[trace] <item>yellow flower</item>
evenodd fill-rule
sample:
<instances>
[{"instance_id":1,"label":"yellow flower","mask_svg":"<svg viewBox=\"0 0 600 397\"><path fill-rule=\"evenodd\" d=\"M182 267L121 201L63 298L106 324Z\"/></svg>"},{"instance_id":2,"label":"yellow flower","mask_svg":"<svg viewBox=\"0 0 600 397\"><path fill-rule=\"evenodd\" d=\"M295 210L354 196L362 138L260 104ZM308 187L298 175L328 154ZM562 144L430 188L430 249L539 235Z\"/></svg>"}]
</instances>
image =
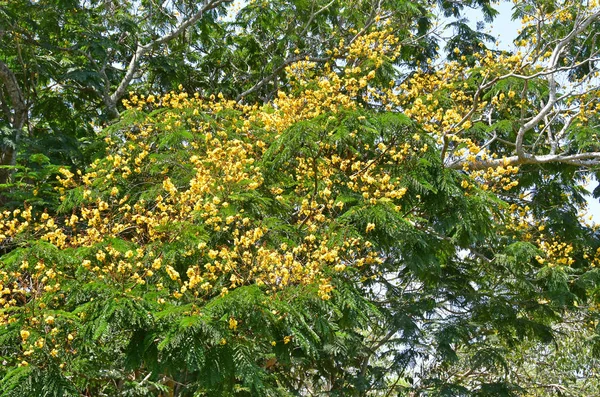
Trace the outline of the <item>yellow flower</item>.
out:
<instances>
[{"instance_id":1,"label":"yellow flower","mask_svg":"<svg viewBox=\"0 0 600 397\"><path fill-rule=\"evenodd\" d=\"M232 316L229 320L229 328L236 331L238 323Z\"/></svg>"},{"instance_id":2,"label":"yellow flower","mask_svg":"<svg viewBox=\"0 0 600 397\"><path fill-rule=\"evenodd\" d=\"M105 260L106 256L106 254L101 250L96 253L96 257L98 261L103 262Z\"/></svg>"},{"instance_id":3,"label":"yellow flower","mask_svg":"<svg viewBox=\"0 0 600 397\"><path fill-rule=\"evenodd\" d=\"M173 266L167 265L165 269L167 273L172 280L176 280L180 278L180 277L179 273L172 267Z\"/></svg>"},{"instance_id":4,"label":"yellow flower","mask_svg":"<svg viewBox=\"0 0 600 397\"><path fill-rule=\"evenodd\" d=\"M368 223L365 231L368 233L369 232L375 229L375 224L373 223Z\"/></svg>"},{"instance_id":5,"label":"yellow flower","mask_svg":"<svg viewBox=\"0 0 600 397\"><path fill-rule=\"evenodd\" d=\"M26 330L21 330L20 333L20 335L23 341L25 341L29 338L30 334L30 332Z\"/></svg>"},{"instance_id":6,"label":"yellow flower","mask_svg":"<svg viewBox=\"0 0 600 397\"><path fill-rule=\"evenodd\" d=\"M153 261L152 268L156 270L157 270L161 268L162 261L161 258L157 258Z\"/></svg>"},{"instance_id":7,"label":"yellow flower","mask_svg":"<svg viewBox=\"0 0 600 397\"><path fill-rule=\"evenodd\" d=\"M344 270L345 270L346 266L343 264L338 264L334 266L334 270L340 272Z\"/></svg>"},{"instance_id":8,"label":"yellow flower","mask_svg":"<svg viewBox=\"0 0 600 397\"><path fill-rule=\"evenodd\" d=\"M45 323L50 325L54 323L55 319L53 316L47 316L45 319Z\"/></svg>"}]
</instances>

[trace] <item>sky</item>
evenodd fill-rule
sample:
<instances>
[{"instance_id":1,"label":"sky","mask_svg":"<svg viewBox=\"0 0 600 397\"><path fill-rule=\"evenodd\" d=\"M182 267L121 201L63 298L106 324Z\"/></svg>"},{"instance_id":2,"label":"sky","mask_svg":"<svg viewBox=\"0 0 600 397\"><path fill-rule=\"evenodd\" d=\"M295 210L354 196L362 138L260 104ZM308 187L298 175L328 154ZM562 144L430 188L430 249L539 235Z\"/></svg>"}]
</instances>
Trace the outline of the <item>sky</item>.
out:
<instances>
[{"instance_id":1,"label":"sky","mask_svg":"<svg viewBox=\"0 0 600 397\"><path fill-rule=\"evenodd\" d=\"M496 37L498 41L498 49L503 50L515 50L513 42L521 25L519 20L515 21L511 20L513 3L506 1L498 5L497 9L500 13L490 26L486 26L485 31ZM597 180L593 180L585 187L591 194L587 197L588 201L588 211L596 224L600 224L600 200L592 197L591 193L598 184ZM469 20L469 25L474 29L478 21L483 21L483 17L480 11L476 10L469 10L464 14Z\"/></svg>"}]
</instances>

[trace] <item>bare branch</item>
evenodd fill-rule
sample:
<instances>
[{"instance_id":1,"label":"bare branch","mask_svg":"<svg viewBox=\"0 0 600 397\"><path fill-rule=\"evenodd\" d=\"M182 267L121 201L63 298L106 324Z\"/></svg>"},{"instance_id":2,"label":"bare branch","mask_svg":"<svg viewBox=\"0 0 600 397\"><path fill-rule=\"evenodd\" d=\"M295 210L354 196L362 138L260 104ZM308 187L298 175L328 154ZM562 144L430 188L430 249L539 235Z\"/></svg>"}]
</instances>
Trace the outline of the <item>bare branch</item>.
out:
<instances>
[{"instance_id":1,"label":"bare branch","mask_svg":"<svg viewBox=\"0 0 600 397\"><path fill-rule=\"evenodd\" d=\"M467 164L467 168L471 170L477 170L512 165L512 166L528 164L562 163L585 167L592 167L600 165L600 152L589 152L569 155L564 154L532 155L522 158L516 155L499 159L493 159L474 161L468 162L462 159L450 164L448 168L459 169L463 169Z\"/></svg>"},{"instance_id":2,"label":"bare branch","mask_svg":"<svg viewBox=\"0 0 600 397\"><path fill-rule=\"evenodd\" d=\"M305 35L314 19L317 16L331 6L336 0L331 0L331 1L315 12L312 12L310 17L304 28L301 32L299 36L301 37L305 36ZM314 1L313 3L313 8L314 6Z\"/></svg>"},{"instance_id":3,"label":"bare branch","mask_svg":"<svg viewBox=\"0 0 600 397\"><path fill-rule=\"evenodd\" d=\"M600 11L583 18L579 18L570 32L563 37L552 41L553 48L547 64L542 70L529 75L520 73L516 70L493 79L488 82L483 81L474 97L474 106L456 126L472 116L480 91L489 89L498 82L510 78L522 79L525 83L521 95L525 99L528 89L528 82L537 78L545 78L548 83L548 95L545 102L540 105L540 109L531 116L525 117L524 108L521 109L521 115L520 124L515 141L510 144L515 146L515 155L499 159L483 159L472 161L462 158L448 158L449 168L477 170L512 165L556 163L570 164L583 167L591 167L600 165L600 152L594 152L570 154L560 150L560 146L566 143L565 136L574 119L568 115L572 108L564 106L563 101L583 96L597 90L597 87L587 87L585 82L580 82L571 87L567 92L559 93L556 79L559 74L579 67L587 63L599 60L598 50L594 50L586 59L573 62L569 65L559 66L562 54L591 24L600 18ZM532 146L525 144L525 135L542 122L544 126L538 131L539 136ZM543 139L551 146L549 154L533 154L535 148L540 144ZM563 125L558 128L556 132L552 131L552 123L561 120ZM521 65L520 70L532 65L532 61ZM492 141L498 138L494 137Z\"/></svg>"},{"instance_id":4,"label":"bare branch","mask_svg":"<svg viewBox=\"0 0 600 397\"><path fill-rule=\"evenodd\" d=\"M538 114L522 125L517 133L516 142L516 153L519 158L524 159L528 156L525 152L523 146L524 135L536 125L543 120L546 115L551 111L557 102L556 93L557 88L555 79L555 75L560 56L570 42L579 34L600 17L600 12L595 12L584 19L578 24L576 23L574 27L568 35L558 41L550 57L546 70L550 72L547 76L549 87L549 95L547 103L538 113Z\"/></svg>"}]
</instances>

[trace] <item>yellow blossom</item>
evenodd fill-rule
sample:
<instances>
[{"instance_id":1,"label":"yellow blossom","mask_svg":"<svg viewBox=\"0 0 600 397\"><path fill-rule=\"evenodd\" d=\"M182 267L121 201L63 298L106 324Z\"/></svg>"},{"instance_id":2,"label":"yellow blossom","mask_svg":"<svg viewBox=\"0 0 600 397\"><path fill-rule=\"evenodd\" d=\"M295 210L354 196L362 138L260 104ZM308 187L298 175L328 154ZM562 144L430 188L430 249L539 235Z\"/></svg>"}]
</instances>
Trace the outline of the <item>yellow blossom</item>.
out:
<instances>
[{"instance_id":1,"label":"yellow blossom","mask_svg":"<svg viewBox=\"0 0 600 397\"><path fill-rule=\"evenodd\" d=\"M24 342L25 341L29 338L30 334L30 332L26 330L21 330L20 333L21 338Z\"/></svg>"}]
</instances>

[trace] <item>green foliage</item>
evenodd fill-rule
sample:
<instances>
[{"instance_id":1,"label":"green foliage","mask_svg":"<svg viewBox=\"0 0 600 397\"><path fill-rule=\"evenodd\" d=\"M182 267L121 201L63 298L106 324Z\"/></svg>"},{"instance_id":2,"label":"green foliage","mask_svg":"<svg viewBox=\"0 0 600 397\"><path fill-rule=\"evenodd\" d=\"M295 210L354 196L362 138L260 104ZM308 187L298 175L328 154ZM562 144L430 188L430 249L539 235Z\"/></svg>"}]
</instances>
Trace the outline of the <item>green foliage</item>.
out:
<instances>
[{"instance_id":1,"label":"green foliage","mask_svg":"<svg viewBox=\"0 0 600 397\"><path fill-rule=\"evenodd\" d=\"M443 396L597 395L600 342L600 240L597 230L579 217L586 200L585 180L599 172L596 163L547 162L526 156L512 177L519 185L510 189L491 189L465 167L448 167L451 154L471 145L430 131L394 107L368 96L397 83L403 88L417 69L432 77L436 66L427 60L438 55L434 10L427 1L251 1L234 10L229 2L173 2L39 1L0 1L0 65L11 71L25 99L26 124L16 129L17 109L4 68L0 84L0 154L17 153L14 161L2 162L0 270L0 396L297 396L301 395L368 396L410 395ZM425 89L412 99L435 100L441 111L454 108L458 91L488 102L510 91L527 95L519 116L507 101L470 116L474 124L459 133L481 143L498 158L514 156L521 126L543 107L553 88L545 74L526 78L516 75L488 83L488 70L480 61L493 37L469 27L461 15L465 7L480 7L487 23L497 14L487 0L437 1L454 32L446 44L448 60L473 67L429 96ZM326 70L339 77L352 68L374 73L364 96L351 97L347 85L332 93L348 95L355 106L333 106L305 118L301 106L282 116L283 98L302 99L310 111ZM340 41L355 42L381 20L399 37L398 58L348 60L336 53ZM551 117L552 128L564 129L565 156L598 152L595 113L584 123L570 125L568 117ZM571 65L564 80L575 83L594 74L596 22L579 44L566 46L560 61ZM521 136L530 156L543 156L553 149L545 139L545 129L538 124ZM285 69L299 59L316 62L306 86L292 84ZM517 16L556 11L555 2L522 1L514 8ZM574 20L544 23L542 39L558 40L574 28ZM215 5L195 23L163 41L178 25L208 3ZM139 45L150 45L138 61L134 79L126 82L126 69ZM282 259L286 253L297 263L298 278L284 281ZM120 101L128 88L139 93L123 106ZM538 32L532 24L518 39L531 39ZM286 127L279 131L267 121L278 116ZM254 230L254 241L242 243L241 234ZM509 62L493 73L513 73ZM181 90L153 101L147 96ZM194 92L197 102L178 101ZM233 252L226 267L221 252ZM194 286L195 269L205 278ZM273 263L259 256L269 250ZM51 234L60 229L65 242Z\"/></svg>"}]
</instances>

